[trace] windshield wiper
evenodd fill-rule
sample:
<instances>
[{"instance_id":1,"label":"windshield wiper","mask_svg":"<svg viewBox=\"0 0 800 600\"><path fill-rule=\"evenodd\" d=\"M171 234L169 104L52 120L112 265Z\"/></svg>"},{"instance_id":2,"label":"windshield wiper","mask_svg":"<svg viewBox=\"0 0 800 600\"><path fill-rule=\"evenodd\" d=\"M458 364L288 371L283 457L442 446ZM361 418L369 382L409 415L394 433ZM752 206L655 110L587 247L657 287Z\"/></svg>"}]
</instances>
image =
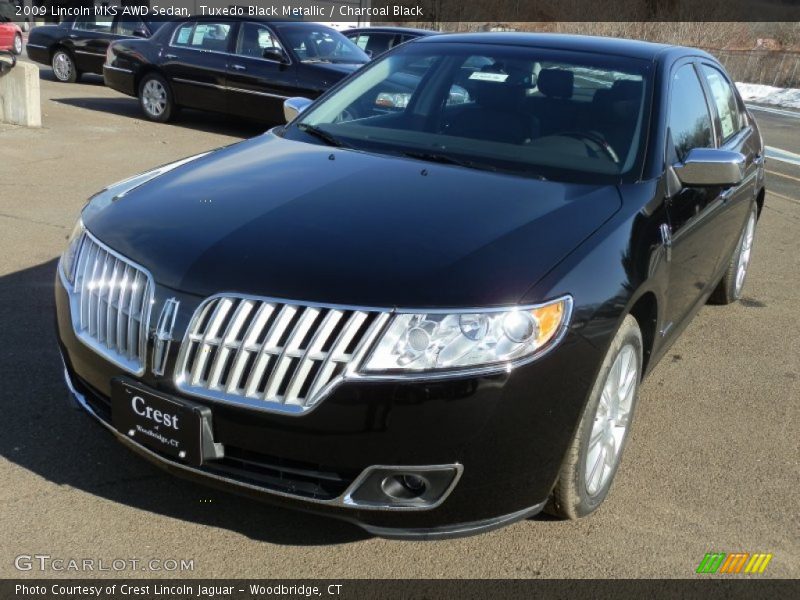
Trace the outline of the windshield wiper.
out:
<instances>
[{"instance_id":1,"label":"windshield wiper","mask_svg":"<svg viewBox=\"0 0 800 600\"><path fill-rule=\"evenodd\" d=\"M349 146L328 132L316 126L302 123L297 126L300 131L324 141L327 145L342 148L348 148Z\"/></svg>"},{"instance_id":2,"label":"windshield wiper","mask_svg":"<svg viewBox=\"0 0 800 600\"><path fill-rule=\"evenodd\" d=\"M459 166L472 169L485 170L495 172L499 170L493 165L486 163L481 163L473 161L460 159L452 156L438 153L417 151L406 151L401 154L407 157L425 161Z\"/></svg>"},{"instance_id":3,"label":"windshield wiper","mask_svg":"<svg viewBox=\"0 0 800 600\"><path fill-rule=\"evenodd\" d=\"M528 177L542 181L547 181L546 177L540 174L523 168L517 169L501 167L492 164L460 159L449 155L436 153L411 151L407 151L402 153L406 157L437 163L454 165L472 169L488 171L498 173L502 173L518 175Z\"/></svg>"}]
</instances>

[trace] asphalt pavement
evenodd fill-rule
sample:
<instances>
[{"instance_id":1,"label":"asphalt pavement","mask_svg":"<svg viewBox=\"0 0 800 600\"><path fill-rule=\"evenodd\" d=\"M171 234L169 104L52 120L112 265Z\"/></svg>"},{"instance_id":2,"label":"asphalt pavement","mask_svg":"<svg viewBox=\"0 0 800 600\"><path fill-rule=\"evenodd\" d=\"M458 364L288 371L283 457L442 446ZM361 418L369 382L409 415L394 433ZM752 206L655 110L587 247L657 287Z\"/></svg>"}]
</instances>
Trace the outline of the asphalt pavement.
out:
<instances>
[{"instance_id":1,"label":"asphalt pavement","mask_svg":"<svg viewBox=\"0 0 800 600\"><path fill-rule=\"evenodd\" d=\"M44 67L41 80L44 128L35 131L0 124L0 416L0 577L70 576L317 577L347 578L398 577L691 577L706 552L767 552L775 555L762 577L800 576L798 497L800 490L800 372L798 300L800 281L800 165L785 159L800 152L800 117L766 111L755 112L769 146L788 154L771 153L767 161L769 194L758 228L750 274L742 301L729 307L706 306L644 384L630 443L610 496L598 514L577 522L561 522L541 516L481 536L433 542L402 542L372 538L351 524L272 507L174 479L125 450L108 434L67 404L53 326L53 283L56 261L85 199L104 186L141 170L255 135L264 128L222 116L185 111L173 125L145 122L135 101L103 87L100 77L75 85L58 84ZM193 560L192 572L142 570L142 566L94 573L17 571L15 557L36 554L65 559L126 560Z\"/></svg>"}]
</instances>

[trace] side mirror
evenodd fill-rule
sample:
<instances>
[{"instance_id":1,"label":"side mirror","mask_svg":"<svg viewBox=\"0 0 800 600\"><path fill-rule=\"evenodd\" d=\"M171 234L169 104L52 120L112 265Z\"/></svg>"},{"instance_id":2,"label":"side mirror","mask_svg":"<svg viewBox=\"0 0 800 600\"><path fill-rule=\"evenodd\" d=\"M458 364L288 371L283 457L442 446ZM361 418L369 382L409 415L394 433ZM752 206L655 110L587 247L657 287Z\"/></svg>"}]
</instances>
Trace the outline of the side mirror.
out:
<instances>
[{"instance_id":1,"label":"side mirror","mask_svg":"<svg viewBox=\"0 0 800 600\"><path fill-rule=\"evenodd\" d=\"M147 30L143 28L137 28L132 31L132 34L134 37L145 38L145 39L149 37Z\"/></svg>"},{"instance_id":2,"label":"side mirror","mask_svg":"<svg viewBox=\"0 0 800 600\"><path fill-rule=\"evenodd\" d=\"M263 50L262 57L265 59L277 62L284 63L286 62L286 56L283 51L278 48L272 47L268 47Z\"/></svg>"},{"instance_id":3,"label":"side mirror","mask_svg":"<svg viewBox=\"0 0 800 600\"><path fill-rule=\"evenodd\" d=\"M673 166L675 173L683 186L691 187L716 186L727 187L738 185L743 180L745 167L745 158L741 153L717 149L695 148L690 151L683 162Z\"/></svg>"},{"instance_id":4,"label":"side mirror","mask_svg":"<svg viewBox=\"0 0 800 600\"><path fill-rule=\"evenodd\" d=\"M312 103L312 100L302 97L293 97L285 100L283 105L284 115L287 123L292 121Z\"/></svg>"}]
</instances>

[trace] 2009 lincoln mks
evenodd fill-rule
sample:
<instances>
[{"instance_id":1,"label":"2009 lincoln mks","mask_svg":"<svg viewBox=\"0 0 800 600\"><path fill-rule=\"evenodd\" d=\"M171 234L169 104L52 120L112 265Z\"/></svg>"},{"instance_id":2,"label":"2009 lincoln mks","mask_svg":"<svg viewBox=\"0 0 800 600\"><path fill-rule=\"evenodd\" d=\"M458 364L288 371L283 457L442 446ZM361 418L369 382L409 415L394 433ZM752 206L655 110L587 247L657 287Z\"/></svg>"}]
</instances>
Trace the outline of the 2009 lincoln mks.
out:
<instances>
[{"instance_id":1,"label":"2009 lincoln mks","mask_svg":"<svg viewBox=\"0 0 800 600\"><path fill-rule=\"evenodd\" d=\"M640 383L703 303L731 303L741 296L764 192L763 145L758 129L719 62L699 50L609 39L513 34L473 34L425 38L394 49L311 104L297 97L286 102L290 123L244 142L170 164L108 187L88 201L59 265L56 289L58 330L68 385L77 401L127 446L170 471L286 505L349 519L378 535L435 537L484 531L546 509L559 517L578 518L596 510L608 493L631 427Z\"/></svg>"}]
</instances>

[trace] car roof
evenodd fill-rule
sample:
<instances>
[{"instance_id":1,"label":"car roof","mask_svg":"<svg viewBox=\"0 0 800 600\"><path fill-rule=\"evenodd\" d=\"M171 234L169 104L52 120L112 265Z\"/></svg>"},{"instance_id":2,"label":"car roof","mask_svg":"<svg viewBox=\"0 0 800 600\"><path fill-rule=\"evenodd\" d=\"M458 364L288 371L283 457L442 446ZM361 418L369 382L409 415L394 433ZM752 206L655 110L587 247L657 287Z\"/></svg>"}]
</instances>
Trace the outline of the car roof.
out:
<instances>
[{"instance_id":1,"label":"car roof","mask_svg":"<svg viewBox=\"0 0 800 600\"><path fill-rule=\"evenodd\" d=\"M655 60L666 53L699 55L713 58L704 51L692 48L619 38L564 34L508 32L481 32L461 34L456 33L443 36L427 37L418 43L444 43L489 44L546 48L616 55L649 60Z\"/></svg>"},{"instance_id":2,"label":"car roof","mask_svg":"<svg viewBox=\"0 0 800 600\"><path fill-rule=\"evenodd\" d=\"M412 34L422 37L438 34L441 32L425 29L405 27L383 26L377 26L373 27L360 27L350 28L342 31L342 33L368 33L372 32L379 33L389 33Z\"/></svg>"}]
</instances>

